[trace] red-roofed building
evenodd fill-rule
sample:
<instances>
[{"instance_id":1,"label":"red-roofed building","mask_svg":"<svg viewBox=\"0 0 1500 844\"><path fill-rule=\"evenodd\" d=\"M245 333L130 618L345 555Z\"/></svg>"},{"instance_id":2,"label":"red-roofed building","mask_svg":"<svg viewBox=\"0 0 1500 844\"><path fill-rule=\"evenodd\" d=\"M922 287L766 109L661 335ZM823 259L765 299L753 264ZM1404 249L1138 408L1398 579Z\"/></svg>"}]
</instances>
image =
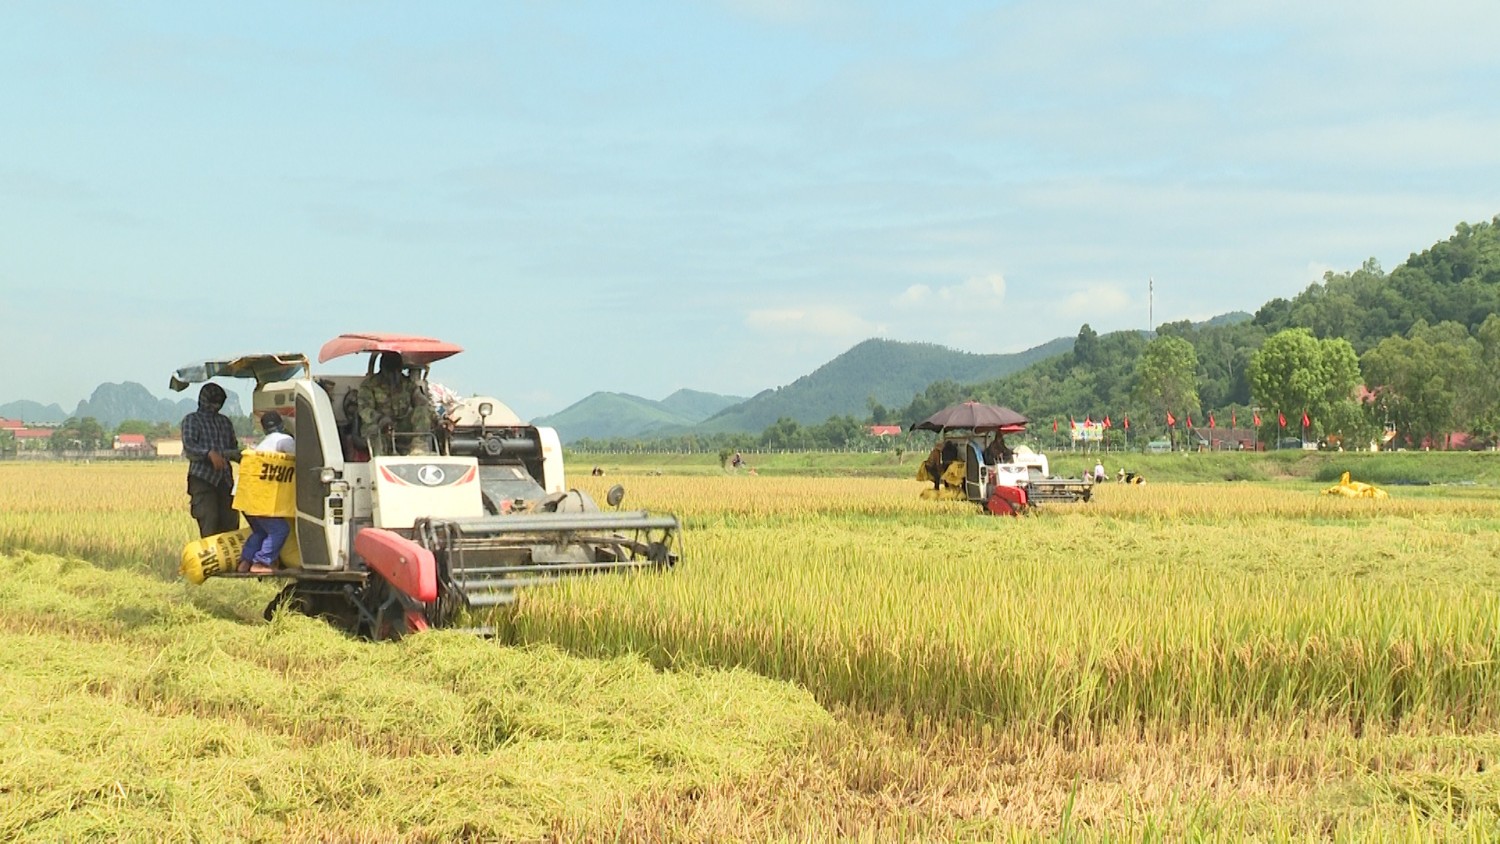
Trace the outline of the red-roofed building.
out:
<instances>
[{"instance_id":1,"label":"red-roofed building","mask_svg":"<svg viewBox=\"0 0 1500 844\"><path fill-rule=\"evenodd\" d=\"M32 451L44 450L48 448L54 429L48 428L26 428L13 429L13 434L17 442L18 449Z\"/></svg>"},{"instance_id":2,"label":"red-roofed building","mask_svg":"<svg viewBox=\"0 0 1500 844\"><path fill-rule=\"evenodd\" d=\"M1214 450L1262 450L1256 438L1256 431L1253 427L1233 428L1221 428L1209 429L1205 427L1196 430L1199 435L1207 435L1210 443L1209 447Z\"/></svg>"},{"instance_id":3,"label":"red-roofed building","mask_svg":"<svg viewBox=\"0 0 1500 844\"><path fill-rule=\"evenodd\" d=\"M877 437L899 436L903 431L902 427L898 425L872 425L868 428L870 435Z\"/></svg>"},{"instance_id":4,"label":"red-roofed building","mask_svg":"<svg viewBox=\"0 0 1500 844\"><path fill-rule=\"evenodd\" d=\"M148 452L149 448L144 434L119 434L114 437L113 448L115 452L140 453Z\"/></svg>"},{"instance_id":5,"label":"red-roofed building","mask_svg":"<svg viewBox=\"0 0 1500 844\"><path fill-rule=\"evenodd\" d=\"M19 420L14 420L0 417L0 430L16 430L24 427L24 423Z\"/></svg>"}]
</instances>

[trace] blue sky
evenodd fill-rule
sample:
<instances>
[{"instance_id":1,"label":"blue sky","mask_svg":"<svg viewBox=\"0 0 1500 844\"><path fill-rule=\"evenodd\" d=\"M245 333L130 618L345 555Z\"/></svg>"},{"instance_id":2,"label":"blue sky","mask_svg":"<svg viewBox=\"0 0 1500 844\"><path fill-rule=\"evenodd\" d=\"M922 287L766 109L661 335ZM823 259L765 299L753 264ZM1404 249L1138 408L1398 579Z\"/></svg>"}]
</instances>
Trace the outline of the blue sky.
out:
<instances>
[{"instance_id":1,"label":"blue sky","mask_svg":"<svg viewBox=\"0 0 1500 844\"><path fill-rule=\"evenodd\" d=\"M978 353L1017 352L1090 325L1100 333L1249 309L1374 256L1388 269L1466 223L1500 215L1500 3L900 2L726 0L689 3L24 3L0 9L0 341L10 365L0 381L0 402L26 398L71 408L101 382L139 381L161 396L171 369L195 359L251 351L308 351L343 331L394 331L438 336L467 348L433 374L458 392L495 394L526 417L555 412L599 389L659 399L682 387L744 396L797 379L868 337L929 342Z\"/></svg>"}]
</instances>

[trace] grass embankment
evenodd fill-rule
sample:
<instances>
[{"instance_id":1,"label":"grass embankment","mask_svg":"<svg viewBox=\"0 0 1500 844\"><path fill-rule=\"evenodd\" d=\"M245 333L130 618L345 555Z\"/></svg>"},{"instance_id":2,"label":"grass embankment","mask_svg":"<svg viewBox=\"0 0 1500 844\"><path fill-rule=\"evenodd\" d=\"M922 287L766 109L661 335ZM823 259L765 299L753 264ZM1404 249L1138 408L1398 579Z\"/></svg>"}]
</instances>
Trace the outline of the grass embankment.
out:
<instances>
[{"instance_id":1,"label":"grass embankment","mask_svg":"<svg viewBox=\"0 0 1500 844\"><path fill-rule=\"evenodd\" d=\"M1053 476L1078 477L1102 460L1112 482L1120 468L1139 473L1152 482L1211 483L1230 481L1300 481L1332 484L1345 470L1364 482L1395 485L1466 484L1500 487L1500 452L1401 452L1397 453L1280 451L1256 452L1188 452L1161 454L1130 452L1085 453L1060 450L1047 452ZM902 452L802 452L746 454L750 466L763 476L913 478L927 447ZM748 470L731 470L719 465L717 454L601 454L568 452L573 480L586 475L589 467L598 466L609 476L662 474L696 476L749 475Z\"/></svg>"},{"instance_id":2,"label":"grass embankment","mask_svg":"<svg viewBox=\"0 0 1500 844\"><path fill-rule=\"evenodd\" d=\"M1500 831L1500 669L1497 665L1500 501L1492 487L1403 488L1384 502L1321 497L1314 482L1106 485L1089 506L1056 506L1023 520L981 518L970 505L920 501L913 481L730 475L628 477L628 505L678 512L686 522L686 563L670 574L574 581L530 593L508 623L522 655L469 639L415 637L393 646L360 645L298 619L256 621L269 589L240 583L163 584L137 572L168 572L190 531L178 468L48 470L0 465L0 545L83 547L128 569L116 575L35 559L6 573L5 600L33 606L28 632L56 628L47 647L4 662L7 721L35 711L35 740L12 748L66 757L114 745L145 747L158 760L139 799L35 765L5 776L84 805L105 836L144 804L160 808L203 783L188 735L132 721L134 710L222 731L264 731L268 755L230 758L212 817L205 808L165 813L204 833L242 829L300 838L451 834L460 820L481 825L477 835L635 840L981 840L1066 834L1088 838L1270 840L1493 839ZM737 668L802 685L837 716L833 725L791 687L771 682L763 694L808 704L782 745L719 710L685 715L680 729L712 735L705 752L591 792L586 812L555 798L539 816L485 809L496 793L475 770L530 782L532 766L570 776L512 747L535 736L522 729L506 744L463 733L450 713L501 705L555 712L562 692L524 677L609 675L620 664L640 683L663 677L659 694L709 705L713 697L671 684L706 676L731 685L768 682ZM343 803L314 788L276 803L234 783L267 760L360 774ZM103 642L128 678L93 690L79 677L111 668L75 665L78 642ZM611 690L567 699L565 718L601 724L619 701ZM73 612L75 595L116 604L139 584L164 602L155 609ZM432 696L417 739L387 768L396 737L408 734L400 702ZM472 670L471 686L420 666L431 650ZM116 708L85 717L57 713L79 690ZM304 823L326 811L337 824L368 809L371 820L322 835ZM58 564L84 572L60 597L42 598ZM424 770L378 792L391 809L374 809L371 783L398 769ZM611 735L577 730L578 745L624 753ZM56 675L50 707L26 696L35 678ZM575 465L573 480L598 495L624 471L592 479ZM211 629L218 646L175 644L184 630ZM51 815L18 828L24 836L55 838ZM707 748L726 743L730 757L758 760L738 768ZM596 776L582 759L563 765L575 778ZM499 698L475 697L484 677L496 681ZM548 798L513 789L519 806ZM605 660L563 658L551 645ZM321 706L338 716L312 725ZM635 653L668 671L653 675ZM224 666L198 678L203 662Z\"/></svg>"}]
</instances>

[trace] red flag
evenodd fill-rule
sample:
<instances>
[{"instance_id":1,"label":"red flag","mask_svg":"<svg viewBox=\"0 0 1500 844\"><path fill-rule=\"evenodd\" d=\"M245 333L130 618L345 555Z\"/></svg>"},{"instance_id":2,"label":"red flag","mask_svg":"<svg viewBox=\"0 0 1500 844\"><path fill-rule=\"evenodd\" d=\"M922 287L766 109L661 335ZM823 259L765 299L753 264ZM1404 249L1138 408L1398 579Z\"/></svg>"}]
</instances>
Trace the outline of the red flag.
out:
<instances>
[{"instance_id":1,"label":"red flag","mask_svg":"<svg viewBox=\"0 0 1500 844\"><path fill-rule=\"evenodd\" d=\"M1278 416L1279 424L1281 428L1285 428L1286 424L1285 415L1278 411Z\"/></svg>"},{"instance_id":2,"label":"red flag","mask_svg":"<svg viewBox=\"0 0 1500 844\"><path fill-rule=\"evenodd\" d=\"M1186 427L1190 429L1194 426L1192 422L1190 412L1186 418Z\"/></svg>"},{"instance_id":3,"label":"red flag","mask_svg":"<svg viewBox=\"0 0 1500 844\"><path fill-rule=\"evenodd\" d=\"M1259 416L1258 412L1254 412L1253 417L1253 423L1256 428L1260 427L1262 423L1261 417Z\"/></svg>"},{"instance_id":4,"label":"red flag","mask_svg":"<svg viewBox=\"0 0 1500 844\"><path fill-rule=\"evenodd\" d=\"M1070 417L1070 429L1077 429L1077 421Z\"/></svg>"},{"instance_id":5,"label":"red flag","mask_svg":"<svg viewBox=\"0 0 1500 844\"><path fill-rule=\"evenodd\" d=\"M1112 423L1110 418L1107 414L1103 422L1103 426L1106 430L1112 428Z\"/></svg>"},{"instance_id":6,"label":"red flag","mask_svg":"<svg viewBox=\"0 0 1500 844\"><path fill-rule=\"evenodd\" d=\"M1123 420L1123 427L1127 430L1129 429L1130 425L1128 418L1128 415L1126 415Z\"/></svg>"},{"instance_id":7,"label":"red flag","mask_svg":"<svg viewBox=\"0 0 1500 844\"><path fill-rule=\"evenodd\" d=\"M1310 421L1308 416L1305 411L1302 417L1302 427L1306 428L1310 426Z\"/></svg>"},{"instance_id":8,"label":"red flag","mask_svg":"<svg viewBox=\"0 0 1500 844\"><path fill-rule=\"evenodd\" d=\"M1211 411L1208 424L1211 430L1215 428L1215 419L1213 414Z\"/></svg>"},{"instance_id":9,"label":"red flag","mask_svg":"<svg viewBox=\"0 0 1500 844\"><path fill-rule=\"evenodd\" d=\"M1052 425L1052 430L1057 433L1058 430L1058 421L1054 418Z\"/></svg>"},{"instance_id":10,"label":"red flag","mask_svg":"<svg viewBox=\"0 0 1500 844\"><path fill-rule=\"evenodd\" d=\"M1231 416L1231 429L1237 428L1237 417L1236 413L1234 409L1232 409Z\"/></svg>"},{"instance_id":11,"label":"red flag","mask_svg":"<svg viewBox=\"0 0 1500 844\"><path fill-rule=\"evenodd\" d=\"M1166 421L1169 427L1173 427L1176 423L1176 419L1174 415L1169 411L1168 411L1166 415Z\"/></svg>"},{"instance_id":12,"label":"red flag","mask_svg":"<svg viewBox=\"0 0 1500 844\"><path fill-rule=\"evenodd\" d=\"M1086 428L1092 426L1091 414L1086 416L1084 424Z\"/></svg>"}]
</instances>

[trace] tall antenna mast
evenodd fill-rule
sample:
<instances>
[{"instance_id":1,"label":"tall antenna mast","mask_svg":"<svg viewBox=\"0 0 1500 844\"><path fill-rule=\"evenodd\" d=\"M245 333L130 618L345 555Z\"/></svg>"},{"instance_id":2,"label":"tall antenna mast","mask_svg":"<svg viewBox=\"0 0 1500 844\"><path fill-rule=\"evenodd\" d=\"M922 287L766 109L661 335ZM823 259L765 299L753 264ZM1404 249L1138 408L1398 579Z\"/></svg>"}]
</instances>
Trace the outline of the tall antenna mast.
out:
<instances>
[{"instance_id":1,"label":"tall antenna mast","mask_svg":"<svg viewBox=\"0 0 1500 844\"><path fill-rule=\"evenodd\" d=\"M1148 330L1154 334L1154 277L1151 277L1148 282Z\"/></svg>"}]
</instances>

